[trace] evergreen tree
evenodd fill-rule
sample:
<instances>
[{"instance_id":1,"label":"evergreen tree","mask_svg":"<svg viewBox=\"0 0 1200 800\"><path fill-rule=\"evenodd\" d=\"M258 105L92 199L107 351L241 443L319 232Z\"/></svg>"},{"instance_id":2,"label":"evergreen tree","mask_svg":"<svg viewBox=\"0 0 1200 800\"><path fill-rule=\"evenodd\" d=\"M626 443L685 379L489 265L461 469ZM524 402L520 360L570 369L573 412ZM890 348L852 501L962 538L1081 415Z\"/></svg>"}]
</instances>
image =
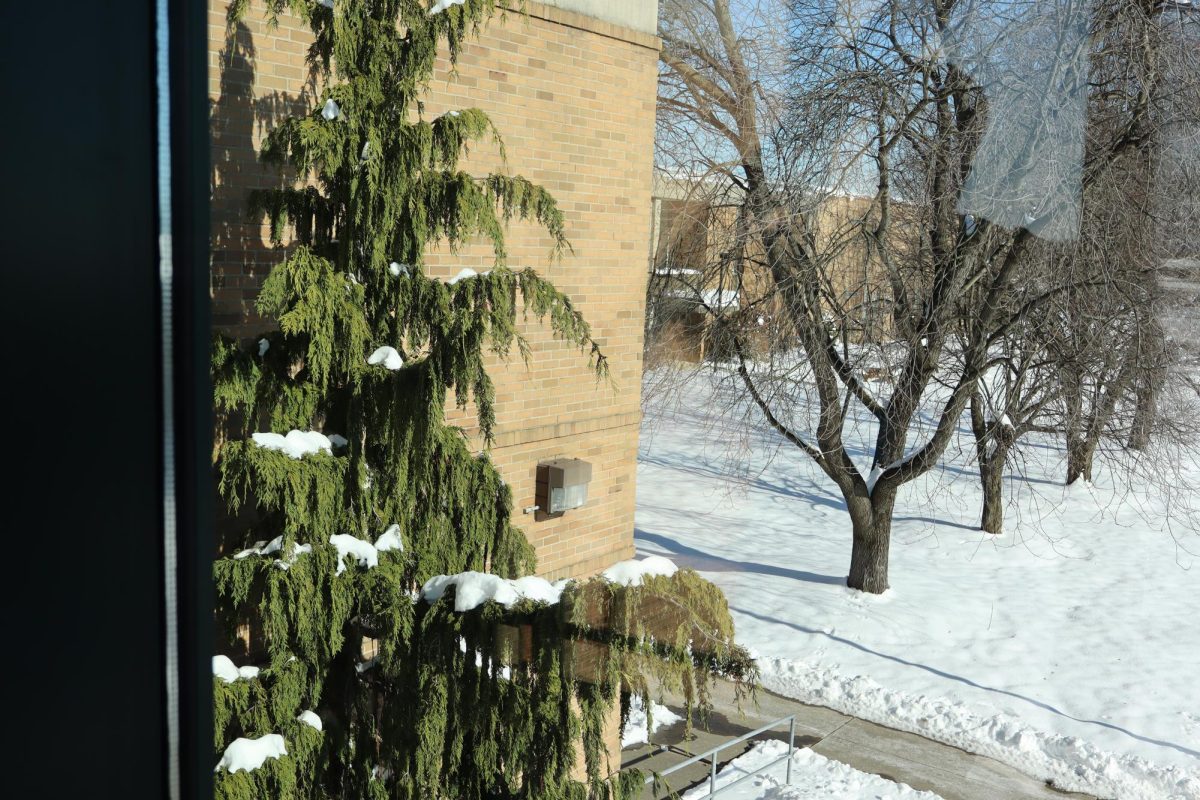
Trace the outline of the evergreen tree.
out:
<instances>
[{"instance_id":1,"label":"evergreen tree","mask_svg":"<svg viewBox=\"0 0 1200 800\"><path fill-rule=\"evenodd\" d=\"M315 42L309 55L324 83L319 106L270 130L261 150L263 160L305 180L299 185L252 193L251 208L270 219L274 245L292 244L263 284L257 309L279 327L255 343L215 338L212 370L222 437L216 457L220 492L232 513L253 508L249 545L214 562L219 619L231 645L238 627L250 620L261 669L214 659L216 786L218 798L311 797L625 797L641 787L636 773L606 780L601 751L602 720L624 689L646 693L652 676L704 706L706 679L715 674L752 678L750 659L732 643L732 623L720 592L687 570L624 587L600 580L553 585L526 576L534 570L534 551L511 521L511 494L488 459L443 418L449 391L461 408L473 403L483 439L491 443L494 391L483 363L488 355L530 354L516 327L519 314L547 322L558 337L579 346L600 379L607 365L584 320L567 297L532 270L507 268L503 230L512 217L537 221L551 234L557 255L568 248L561 214L549 193L522 177L497 173L478 180L458 167L467 144L487 138L503 146L487 115L471 107L426 120L419 99L431 77L440 41L454 60L462 44L494 11L493 0L426 5L419 0L265 0L269 15L291 11L311 24ZM432 242L456 248L481 237L494 247L495 269L442 282L427 276L422 258ZM570 780L580 740L588 782ZM229 11L234 20L246 11L241 0Z\"/></svg>"}]
</instances>

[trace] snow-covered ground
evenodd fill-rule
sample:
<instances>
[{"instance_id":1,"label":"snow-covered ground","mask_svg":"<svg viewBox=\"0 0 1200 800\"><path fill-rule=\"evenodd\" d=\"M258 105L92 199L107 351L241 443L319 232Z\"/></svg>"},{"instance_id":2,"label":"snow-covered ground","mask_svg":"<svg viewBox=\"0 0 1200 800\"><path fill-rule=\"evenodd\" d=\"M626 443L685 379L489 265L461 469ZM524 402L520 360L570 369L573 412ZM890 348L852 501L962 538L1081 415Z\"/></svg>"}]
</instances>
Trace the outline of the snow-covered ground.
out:
<instances>
[{"instance_id":1,"label":"snow-covered ground","mask_svg":"<svg viewBox=\"0 0 1200 800\"><path fill-rule=\"evenodd\" d=\"M662 554L716 582L727 594L741 641L758 655L766 688L1000 759L1063 788L1120 798L1200 798L1200 556L1200 536L1163 527L1164 499L1101 468L1094 486L1062 487L1063 453L1051 439L1023 446L1025 481L1006 480L1011 501L1004 535L992 538L976 530L981 497L966 438L950 448L942 468L901 490L893 532L889 593L872 597L845 587L851 547L849 522L837 489L800 453L755 419L722 428L729 402L708 378L688 385L669 401L651 398L645 412L639 467L636 545L642 554Z\"/></svg>"},{"instance_id":2,"label":"snow-covered ground","mask_svg":"<svg viewBox=\"0 0 1200 800\"><path fill-rule=\"evenodd\" d=\"M651 702L651 714L648 716L643 706L642 698L635 694L631 699L629 716L622 731L622 748L648 742L652 733L663 727L667 727L684 719L665 706Z\"/></svg>"},{"instance_id":3,"label":"snow-covered ground","mask_svg":"<svg viewBox=\"0 0 1200 800\"><path fill-rule=\"evenodd\" d=\"M942 800L938 795L856 770L842 763L828 759L808 749L794 749L792 755L791 781L787 782L787 761L762 768L786 754L787 743L772 740L761 742L720 770L715 781L718 791L749 775L755 775L720 793L722 800L867 800ZM710 785L705 783L683 795L684 799L705 797Z\"/></svg>"}]
</instances>

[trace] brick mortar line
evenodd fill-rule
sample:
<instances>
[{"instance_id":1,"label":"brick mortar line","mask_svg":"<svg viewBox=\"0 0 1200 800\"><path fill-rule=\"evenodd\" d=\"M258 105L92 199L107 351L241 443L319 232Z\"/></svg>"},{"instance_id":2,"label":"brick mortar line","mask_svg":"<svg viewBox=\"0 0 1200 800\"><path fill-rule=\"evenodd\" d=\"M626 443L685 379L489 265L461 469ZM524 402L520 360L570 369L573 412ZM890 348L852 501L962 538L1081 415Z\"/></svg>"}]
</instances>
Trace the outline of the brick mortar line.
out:
<instances>
[{"instance_id":1,"label":"brick mortar line","mask_svg":"<svg viewBox=\"0 0 1200 800\"><path fill-rule=\"evenodd\" d=\"M557 439L564 439L589 435L597 433L632 427L640 427L641 421L637 419L632 421L600 426L563 434L542 436L526 439L518 439L510 443L496 446L491 448L492 452L498 451L514 447ZM606 417L592 418L602 420L618 419L626 415L610 415ZM592 420L584 420L580 421L573 421L569 424L579 425L586 424ZM507 434L515 437L529 429L525 429ZM478 435L478 430L471 432L473 437ZM506 434L497 434L497 440Z\"/></svg>"}]
</instances>

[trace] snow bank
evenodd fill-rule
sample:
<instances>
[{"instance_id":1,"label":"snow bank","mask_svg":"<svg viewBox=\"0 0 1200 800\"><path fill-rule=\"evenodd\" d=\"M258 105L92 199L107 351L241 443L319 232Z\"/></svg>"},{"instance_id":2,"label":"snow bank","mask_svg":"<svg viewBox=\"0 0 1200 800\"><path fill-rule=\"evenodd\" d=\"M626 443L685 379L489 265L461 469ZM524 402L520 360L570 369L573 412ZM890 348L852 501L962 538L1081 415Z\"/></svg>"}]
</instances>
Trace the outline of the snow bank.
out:
<instances>
[{"instance_id":1,"label":"snow bank","mask_svg":"<svg viewBox=\"0 0 1200 800\"><path fill-rule=\"evenodd\" d=\"M314 712L310 710L304 710L295 718L299 721L319 731L323 731L323 725L320 717Z\"/></svg>"},{"instance_id":2,"label":"snow bank","mask_svg":"<svg viewBox=\"0 0 1200 800\"><path fill-rule=\"evenodd\" d=\"M225 769L232 773L244 770L251 771L260 768L269 758L279 758L287 754L285 742L280 734L267 734L257 739L239 738L233 741L226 749L214 772Z\"/></svg>"},{"instance_id":3,"label":"snow bank","mask_svg":"<svg viewBox=\"0 0 1200 800\"><path fill-rule=\"evenodd\" d=\"M237 667L227 656L218 655L213 657L212 661L213 675L227 683L232 683L240 679L250 680L256 678L260 671L258 667L250 666Z\"/></svg>"},{"instance_id":4,"label":"snow bank","mask_svg":"<svg viewBox=\"0 0 1200 800\"><path fill-rule=\"evenodd\" d=\"M525 599L547 604L558 603L567 580L552 584L541 577L531 576L510 580L494 575L471 571L452 575L445 575L432 577L422 586L421 597L431 604L437 602L451 586L456 587L455 610L461 612L473 610L488 601L494 601L510 608L518 602Z\"/></svg>"},{"instance_id":5,"label":"snow bank","mask_svg":"<svg viewBox=\"0 0 1200 800\"><path fill-rule=\"evenodd\" d=\"M1177 766L1159 766L1135 755L1120 755L1104 751L1079 738L1037 730L1008 714L979 715L963 704L887 689L866 676L847 677L831 671L781 659L760 660L762 687L808 704L823 706L867 720L917 734L1007 763L1030 775L1052 782L1056 788L1130 800L1200 800L1200 774Z\"/></svg>"},{"instance_id":6,"label":"snow bank","mask_svg":"<svg viewBox=\"0 0 1200 800\"><path fill-rule=\"evenodd\" d=\"M354 556L360 567L372 568L378 565L378 556L376 548L369 542L357 538L348 534L336 534L331 536L329 542L337 549L338 563L336 574L341 575L345 570L344 558L348 555Z\"/></svg>"},{"instance_id":7,"label":"snow bank","mask_svg":"<svg viewBox=\"0 0 1200 800\"><path fill-rule=\"evenodd\" d=\"M321 432L293 430L284 435L268 432L257 432L252 435L252 439L257 446L264 449L279 451L295 459L300 459L307 455L323 452L332 454L332 441Z\"/></svg>"},{"instance_id":8,"label":"snow bank","mask_svg":"<svg viewBox=\"0 0 1200 800\"><path fill-rule=\"evenodd\" d=\"M651 708L652 726L644 708L641 696L636 694L631 697L629 716L622 731L621 747L623 748L649 741L649 737L660 728L669 726L684 719L665 706L651 702Z\"/></svg>"},{"instance_id":9,"label":"snow bank","mask_svg":"<svg viewBox=\"0 0 1200 800\"><path fill-rule=\"evenodd\" d=\"M397 524L393 524L377 539L374 545L375 549L379 552L396 551L403 552L404 549L402 540L400 536L400 526Z\"/></svg>"},{"instance_id":10,"label":"snow bank","mask_svg":"<svg viewBox=\"0 0 1200 800\"><path fill-rule=\"evenodd\" d=\"M644 576L670 576L676 574L678 567L670 560L661 556L649 556L641 560L632 559L616 563L601 574L610 582L626 586L641 586Z\"/></svg>"},{"instance_id":11,"label":"snow bank","mask_svg":"<svg viewBox=\"0 0 1200 800\"><path fill-rule=\"evenodd\" d=\"M383 346L374 351L368 359L368 365L382 365L387 369L395 371L401 368L404 362L402 358L396 349L390 346Z\"/></svg>"},{"instance_id":12,"label":"snow bank","mask_svg":"<svg viewBox=\"0 0 1200 800\"><path fill-rule=\"evenodd\" d=\"M785 783L787 775L787 760L764 769L764 765L783 757L787 751L787 743L775 740L767 740L756 744L744 754L734 759L718 772L716 783L719 791L747 775L757 774L757 778L746 780L734 787L721 791L721 800L875 800L943 800L938 795L857 770L843 763L828 759L808 749L794 749L791 758L791 783ZM683 795L684 800L704 797L710 789L706 781Z\"/></svg>"}]
</instances>

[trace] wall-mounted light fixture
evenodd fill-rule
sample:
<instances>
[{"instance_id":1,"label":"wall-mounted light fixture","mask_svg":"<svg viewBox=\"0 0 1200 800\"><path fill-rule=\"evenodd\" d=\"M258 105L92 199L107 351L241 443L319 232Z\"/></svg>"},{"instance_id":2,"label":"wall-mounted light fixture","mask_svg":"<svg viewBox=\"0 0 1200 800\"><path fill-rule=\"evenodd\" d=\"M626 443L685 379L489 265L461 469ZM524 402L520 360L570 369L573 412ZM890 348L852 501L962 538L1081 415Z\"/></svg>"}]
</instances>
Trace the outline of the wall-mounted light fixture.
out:
<instances>
[{"instance_id":1,"label":"wall-mounted light fixture","mask_svg":"<svg viewBox=\"0 0 1200 800\"><path fill-rule=\"evenodd\" d=\"M587 488L592 476L592 467L590 463L579 459L557 459L537 464L536 491L537 519L555 518L570 510L583 506L587 500Z\"/></svg>"}]
</instances>

